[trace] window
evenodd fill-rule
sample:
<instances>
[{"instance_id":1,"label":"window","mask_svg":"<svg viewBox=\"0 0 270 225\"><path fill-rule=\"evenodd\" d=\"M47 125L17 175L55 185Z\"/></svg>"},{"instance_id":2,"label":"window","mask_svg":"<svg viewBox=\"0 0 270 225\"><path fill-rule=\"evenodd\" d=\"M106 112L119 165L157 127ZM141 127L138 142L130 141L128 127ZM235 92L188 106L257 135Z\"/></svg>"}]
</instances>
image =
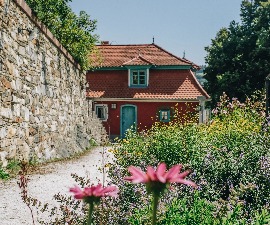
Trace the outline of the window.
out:
<instances>
[{"instance_id":1,"label":"window","mask_svg":"<svg viewBox=\"0 0 270 225\"><path fill-rule=\"evenodd\" d=\"M98 118L103 121L107 121L108 117L108 106L105 104L98 104L96 105L95 106L95 111Z\"/></svg>"},{"instance_id":2,"label":"window","mask_svg":"<svg viewBox=\"0 0 270 225\"><path fill-rule=\"evenodd\" d=\"M129 86L134 87L147 87L148 85L148 70L146 69L142 69L138 70L130 70Z\"/></svg>"},{"instance_id":3,"label":"window","mask_svg":"<svg viewBox=\"0 0 270 225\"><path fill-rule=\"evenodd\" d=\"M170 110L160 110L160 121L163 122L169 122L170 120Z\"/></svg>"}]
</instances>

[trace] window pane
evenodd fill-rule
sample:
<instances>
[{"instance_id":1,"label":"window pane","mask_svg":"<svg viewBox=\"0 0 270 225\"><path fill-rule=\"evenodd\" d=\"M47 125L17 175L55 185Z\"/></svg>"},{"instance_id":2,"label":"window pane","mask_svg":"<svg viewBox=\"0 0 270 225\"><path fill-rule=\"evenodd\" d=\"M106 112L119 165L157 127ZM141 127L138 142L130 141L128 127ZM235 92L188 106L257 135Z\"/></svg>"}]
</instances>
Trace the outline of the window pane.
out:
<instances>
[{"instance_id":1,"label":"window pane","mask_svg":"<svg viewBox=\"0 0 270 225\"><path fill-rule=\"evenodd\" d=\"M104 119L105 118L104 113L104 108L102 107L97 107L97 117L101 119Z\"/></svg>"},{"instance_id":2,"label":"window pane","mask_svg":"<svg viewBox=\"0 0 270 225\"><path fill-rule=\"evenodd\" d=\"M140 70L139 75L145 75L145 71L141 71Z\"/></svg>"},{"instance_id":3,"label":"window pane","mask_svg":"<svg viewBox=\"0 0 270 225\"><path fill-rule=\"evenodd\" d=\"M145 78L144 74L143 76L140 75L139 85L140 84L146 84Z\"/></svg>"},{"instance_id":4,"label":"window pane","mask_svg":"<svg viewBox=\"0 0 270 225\"><path fill-rule=\"evenodd\" d=\"M168 112L164 111L162 111L162 120L167 120L168 118Z\"/></svg>"},{"instance_id":5,"label":"window pane","mask_svg":"<svg viewBox=\"0 0 270 225\"><path fill-rule=\"evenodd\" d=\"M160 121L169 122L170 120L170 111L168 110L161 110L160 113Z\"/></svg>"},{"instance_id":6,"label":"window pane","mask_svg":"<svg viewBox=\"0 0 270 225\"><path fill-rule=\"evenodd\" d=\"M134 84L138 84L138 75L134 75L133 73L133 77L132 82Z\"/></svg>"}]
</instances>

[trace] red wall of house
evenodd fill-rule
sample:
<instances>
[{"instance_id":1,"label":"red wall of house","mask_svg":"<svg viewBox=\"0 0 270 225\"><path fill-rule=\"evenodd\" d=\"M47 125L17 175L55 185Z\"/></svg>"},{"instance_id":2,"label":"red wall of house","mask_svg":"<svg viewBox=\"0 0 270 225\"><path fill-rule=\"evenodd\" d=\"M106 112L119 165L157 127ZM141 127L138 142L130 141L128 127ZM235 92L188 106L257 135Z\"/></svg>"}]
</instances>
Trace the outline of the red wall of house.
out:
<instances>
[{"instance_id":1,"label":"red wall of house","mask_svg":"<svg viewBox=\"0 0 270 225\"><path fill-rule=\"evenodd\" d=\"M140 102L120 101L122 102L117 101L113 102L95 101L95 104L108 104L108 120L105 122L103 122L104 125L108 134L113 137L120 135L120 116L121 106L126 104L131 105L137 105L137 125L138 131L145 130L143 129L148 129L152 126L154 122L159 121L159 110L164 107L173 108L176 112L178 109L179 115L183 115L186 112L194 112L196 107L199 103L193 102L186 103L182 102L178 103L176 102ZM111 104L117 104L117 109L111 109Z\"/></svg>"},{"instance_id":2,"label":"red wall of house","mask_svg":"<svg viewBox=\"0 0 270 225\"><path fill-rule=\"evenodd\" d=\"M90 93L89 97L96 98L126 98L133 99L131 98L150 99L195 99L199 96L205 95L200 88L198 84L192 75L188 70L158 70L150 69L149 76L149 84L147 88L130 88L128 85L128 70L95 71L87 73L87 79L89 86Z\"/></svg>"}]
</instances>

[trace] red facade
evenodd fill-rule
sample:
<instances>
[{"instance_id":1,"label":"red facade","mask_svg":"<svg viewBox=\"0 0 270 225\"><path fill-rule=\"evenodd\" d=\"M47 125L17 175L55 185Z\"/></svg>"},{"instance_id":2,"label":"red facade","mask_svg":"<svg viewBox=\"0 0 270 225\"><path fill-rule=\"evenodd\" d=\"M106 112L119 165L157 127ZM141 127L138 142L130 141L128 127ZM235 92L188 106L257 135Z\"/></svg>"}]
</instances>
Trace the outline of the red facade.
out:
<instances>
[{"instance_id":1,"label":"red facade","mask_svg":"<svg viewBox=\"0 0 270 225\"><path fill-rule=\"evenodd\" d=\"M159 112L163 109L171 109L172 114L170 122L176 117L178 111L178 115L184 115L189 112L195 112L198 106L198 102L179 102L181 103L173 102L146 102L114 101L95 101L94 104L104 104L108 105L108 117L107 121L103 121L103 123L109 136L112 137L119 137L121 133L120 131L121 123L121 106L128 105L133 105L137 107L137 130L140 131L148 129L152 126L154 122L160 122L160 116ZM111 108L112 104L116 104L116 109Z\"/></svg>"}]
</instances>

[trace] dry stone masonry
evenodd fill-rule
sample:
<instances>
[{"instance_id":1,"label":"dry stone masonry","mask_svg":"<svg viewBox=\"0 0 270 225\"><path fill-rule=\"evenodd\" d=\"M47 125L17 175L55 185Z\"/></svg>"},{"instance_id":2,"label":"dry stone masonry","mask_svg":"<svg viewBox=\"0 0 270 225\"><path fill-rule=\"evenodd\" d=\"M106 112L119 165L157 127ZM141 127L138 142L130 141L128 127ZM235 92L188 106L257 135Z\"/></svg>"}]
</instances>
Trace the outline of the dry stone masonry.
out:
<instances>
[{"instance_id":1,"label":"dry stone masonry","mask_svg":"<svg viewBox=\"0 0 270 225\"><path fill-rule=\"evenodd\" d=\"M92 103L85 100L85 74L81 71L70 55L53 36L49 30L42 24L38 21L29 8L23 0L0 0L0 141L0 165L6 166L8 159L28 160L37 160L41 161L58 157L67 157L75 153L82 151L89 146L89 140L94 139L99 143L104 137L104 130L99 120L93 116L91 109Z\"/></svg>"}]
</instances>

